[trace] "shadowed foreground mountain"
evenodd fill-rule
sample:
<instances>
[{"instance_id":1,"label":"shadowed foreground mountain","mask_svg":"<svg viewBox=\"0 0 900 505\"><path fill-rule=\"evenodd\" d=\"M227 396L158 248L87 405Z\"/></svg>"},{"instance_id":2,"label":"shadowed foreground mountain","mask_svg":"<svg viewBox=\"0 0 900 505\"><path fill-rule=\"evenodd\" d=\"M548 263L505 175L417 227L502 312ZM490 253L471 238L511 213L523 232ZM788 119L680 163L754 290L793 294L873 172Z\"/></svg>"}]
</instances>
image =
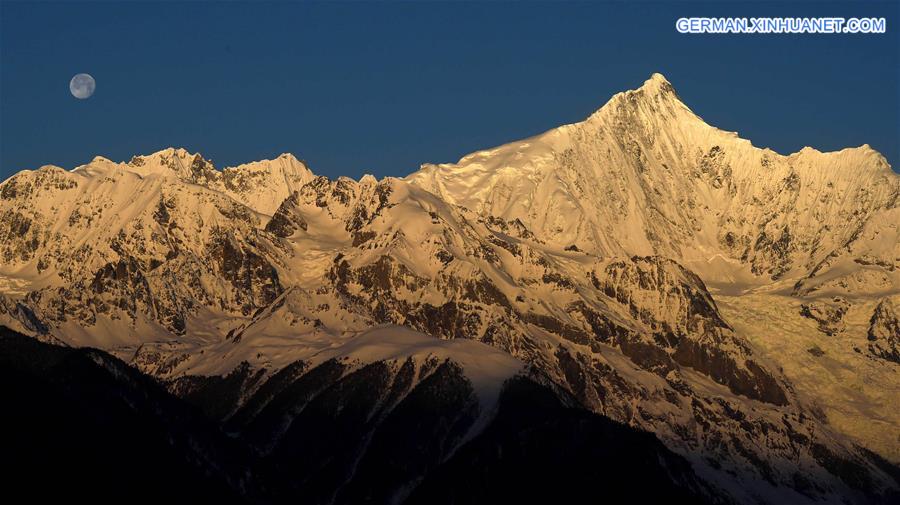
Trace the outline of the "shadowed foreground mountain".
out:
<instances>
[{"instance_id":1,"label":"shadowed foreground mountain","mask_svg":"<svg viewBox=\"0 0 900 505\"><path fill-rule=\"evenodd\" d=\"M96 503L184 501L211 503L483 503L495 502L540 503L577 500L585 488L598 485L607 499L704 503L703 487L685 460L670 451L654 437L578 408L564 406L551 389L523 376L504 383L496 416L482 432L453 452L447 451L477 416L471 385L453 361L435 362L429 376L419 380L396 405L384 401L399 388L409 388L411 360L393 377L387 364L380 361L343 377L341 364L334 359L309 370L300 361L268 379L247 403L255 405L226 426L169 393L154 380L103 351L53 346L0 327L0 371L5 407L4 456L8 483L35 500L87 498ZM36 474L52 479L52 485L32 487ZM213 400L212 391L193 400Z\"/></svg>"},{"instance_id":2,"label":"shadowed foreground mountain","mask_svg":"<svg viewBox=\"0 0 900 505\"><path fill-rule=\"evenodd\" d=\"M229 440L256 459L250 477L221 477L244 498L300 499L309 503L500 500L497 493L557 499L586 488L551 485L548 478L606 479L621 472L649 473L685 492L740 503L889 503L896 499L900 386L900 178L868 145L827 154L809 148L784 156L708 125L683 104L670 83L656 73L638 89L618 94L585 121L464 157L457 164L426 165L406 178L327 179L290 155L220 170L200 155L173 148L118 163L100 157L71 171L49 166L19 173L0 184L0 324L48 343L101 349L149 377L232 436ZM625 456L610 430L624 427L653 434L682 460L647 451Z\"/></svg>"}]
</instances>

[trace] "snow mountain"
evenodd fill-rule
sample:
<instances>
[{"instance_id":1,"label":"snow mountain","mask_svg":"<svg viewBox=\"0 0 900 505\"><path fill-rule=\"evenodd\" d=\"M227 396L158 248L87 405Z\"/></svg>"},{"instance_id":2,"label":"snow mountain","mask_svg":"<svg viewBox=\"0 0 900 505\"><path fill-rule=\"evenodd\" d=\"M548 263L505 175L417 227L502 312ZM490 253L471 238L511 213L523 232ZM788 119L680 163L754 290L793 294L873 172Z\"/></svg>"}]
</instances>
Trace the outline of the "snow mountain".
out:
<instances>
[{"instance_id":1,"label":"snow mountain","mask_svg":"<svg viewBox=\"0 0 900 505\"><path fill-rule=\"evenodd\" d=\"M521 380L538 385L564 407L582 409L655 437L687 463L667 465L679 490L715 503L886 503L898 498L899 415L892 407L900 397L900 198L900 180L881 155L866 146L827 154L807 148L786 157L708 125L688 108L665 78L656 73L638 89L618 94L585 121L465 157L455 164L427 165L405 178L331 179L315 175L292 155L221 170L199 155L172 148L118 164L101 157L71 171L51 166L18 173L0 185L0 324L53 345L100 348L147 375L224 426L242 433L253 450L271 455L302 477L278 496L325 504L367 498L388 503L447 494L449 476L465 470L464 457L484 461L484 436L501 436L508 389ZM317 443L290 424L323 430L342 408L312 422L303 413L315 401L359 407L361 419L386 419L406 401L433 402L447 393L424 384L445 368L448 380L470 393L431 414L462 421L430 460L447 463L424 476L399 467L382 488L344 486L359 464L379 465L363 448L346 446L348 461L321 473L290 456ZM380 425L356 420L329 440L372 437ZM326 475L329 483L314 489L302 479ZM380 386L364 394L358 380ZM437 435L421 432L421 444Z\"/></svg>"},{"instance_id":2,"label":"snow mountain","mask_svg":"<svg viewBox=\"0 0 900 505\"><path fill-rule=\"evenodd\" d=\"M455 164L427 165L405 179L453 203L486 215L520 220L541 239L603 256L663 255L698 271L709 284L767 284L784 278L799 279L794 289L807 293L814 291L844 292L863 285L871 292L893 292L898 288L898 205L900 182L884 158L867 145L828 154L808 148L787 156L756 147L734 134L708 125L681 102L671 84L661 74L654 74L641 88L615 95L608 103L581 123L563 126L525 140L468 155Z\"/></svg>"}]
</instances>

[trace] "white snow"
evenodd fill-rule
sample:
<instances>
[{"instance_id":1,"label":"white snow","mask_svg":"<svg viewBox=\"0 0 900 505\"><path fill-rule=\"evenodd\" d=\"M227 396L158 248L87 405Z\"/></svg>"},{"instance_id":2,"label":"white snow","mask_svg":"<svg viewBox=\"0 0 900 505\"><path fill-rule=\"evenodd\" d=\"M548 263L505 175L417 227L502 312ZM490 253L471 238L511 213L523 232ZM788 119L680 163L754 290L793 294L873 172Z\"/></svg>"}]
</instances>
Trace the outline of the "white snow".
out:
<instances>
[{"instance_id":1,"label":"white snow","mask_svg":"<svg viewBox=\"0 0 900 505\"><path fill-rule=\"evenodd\" d=\"M374 361L451 359L462 367L489 413L504 381L522 370L522 358L557 371L555 352L560 345L611 369L633 390L592 405L601 413L651 431L686 454L698 448L678 438L672 426L697 428L691 411L668 402L671 385L663 378L640 368L613 345L578 346L533 324L513 325L501 309L487 309L475 339L493 322L502 320L514 337L494 343L513 355L470 339L442 340L398 326L379 326L362 310L329 289L325 279L339 257L353 268L366 267L385 255L425 286L400 286L393 295L410 303L425 302L437 306L455 299L445 283L485 277L521 312L552 316L572 326L585 325L569 308L582 301L626 329L648 335L650 330L632 310L594 289L589 278L614 261L636 255L661 255L699 274L735 333L723 332L722 349L739 357L747 353L788 379L800 404L818 406L827 420L813 426L836 438L846 438L900 462L900 441L897 437L900 367L865 354L867 322L878 299L900 295L900 178L869 145L826 154L810 148L785 156L708 125L681 102L665 77L655 73L640 89L619 93L584 121L556 128L528 139L469 154L453 164L425 165L409 177L331 181L343 185L347 202L328 194L325 207L308 194L315 175L291 154L217 171L201 156L172 147L119 164L99 156L70 172L54 166L19 173L0 185L15 197L0 199L0 217L6 223L28 220L27 236L10 236L0 246L0 294L17 302L33 291L72 288L74 296L89 292L97 270L121 259L117 247L124 242L132 256L148 265L175 250L176 277L150 272L145 280L154 291L189 301L186 335L170 333L147 306L136 319L114 306L88 326L74 317L51 329L51 335L69 344L98 346L128 360L141 353L163 360L140 362L146 371L165 377L226 374L244 361L270 372L300 359L316 364L335 357L358 365ZM271 260L284 291L272 305L250 314L241 311L239 290L217 275L207 244L222 231L235 243ZM726 398L757 418L778 424L798 406L777 408L740 397L704 375L687 370L678 376L706 398ZM828 338L798 312L800 303L843 296L851 303L843 331ZM295 210L308 227L280 240L261 232L281 203L296 191L302 197ZM680 323L680 298L634 288L631 304L672 325ZM365 210L363 230L375 236L356 246L348 226L358 205ZM523 223L532 236L484 222L489 216ZM572 289L544 281L545 270L572 280ZM0 323L24 328L12 315L0 313ZM350 295L365 295L362 284L349 283ZM50 313L58 309L42 301L35 306ZM524 348L518 339L527 336L536 348ZM382 209L379 190L390 192ZM825 352L817 358L807 350L815 347ZM519 248L517 255L496 244Z\"/></svg>"}]
</instances>

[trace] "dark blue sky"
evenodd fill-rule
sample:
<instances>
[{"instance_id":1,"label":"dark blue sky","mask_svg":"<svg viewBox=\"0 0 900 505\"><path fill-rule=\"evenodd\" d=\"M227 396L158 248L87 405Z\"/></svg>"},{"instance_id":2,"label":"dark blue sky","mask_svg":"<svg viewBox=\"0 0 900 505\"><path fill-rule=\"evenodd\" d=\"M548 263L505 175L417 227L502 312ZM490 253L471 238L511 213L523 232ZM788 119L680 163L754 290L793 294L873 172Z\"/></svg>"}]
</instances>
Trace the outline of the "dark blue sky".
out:
<instances>
[{"instance_id":1,"label":"dark blue sky","mask_svg":"<svg viewBox=\"0 0 900 505\"><path fill-rule=\"evenodd\" d=\"M183 3L4 3L0 4L0 177L49 163L71 168L101 154L118 161L173 145L204 153L220 167L292 152L322 175L405 175L422 163L455 161L468 152L532 135L555 126L583 119L616 92L639 86L653 71L661 71L673 83L683 100L709 123L786 154L807 145L826 151L869 143L900 169L900 11L900 3L694 3L456 3L328 4L199 2ZM887 35L681 35L673 27L678 16L886 16ZM79 102L68 93L68 79L82 71L97 79L96 95Z\"/></svg>"}]
</instances>

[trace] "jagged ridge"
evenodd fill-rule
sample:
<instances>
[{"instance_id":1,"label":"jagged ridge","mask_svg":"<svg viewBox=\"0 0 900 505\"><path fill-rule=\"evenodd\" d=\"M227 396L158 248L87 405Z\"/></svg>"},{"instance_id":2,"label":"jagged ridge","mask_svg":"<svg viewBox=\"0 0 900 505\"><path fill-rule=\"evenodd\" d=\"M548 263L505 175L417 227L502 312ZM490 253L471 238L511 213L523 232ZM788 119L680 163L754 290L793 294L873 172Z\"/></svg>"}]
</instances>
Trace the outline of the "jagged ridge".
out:
<instances>
[{"instance_id":1,"label":"jagged ridge","mask_svg":"<svg viewBox=\"0 0 900 505\"><path fill-rule=\"evenodd\" d=\"M476 339L500 349L537 368L582 405L620 421L655 432L669 446L686 455L712 485L742 501L800 501L839 496L874 499L893 484L876 463L824 420L804 389L798 393L781 368L786 358L758 352L755 332L736 331L713 299L724 289L784 289L803 297L841 291L846 295L893 296L896 284L897 178L878 154L866 148L827 154L806 150L787 157L752 147L748 142L706 125L681 103L669 82L656 74L640 89L619 94L583 123L561 127L534 138L468 156L455 165L429 166L405 179L318 178L292 156L218 171L204 158L173 148L118 164L100 158L71 172L52 167L21 173L0 184L1 321L40 337L112 350L189 397L194 389L180 377L224 377L246 365L258 382L268 375L335 345L348 345L379 324L400 324L444 339ZM869 351L886 383L898 372L886 367L880 339ZM872 328L894 328L873 315Z\"/></svg>"}]
</instances>

